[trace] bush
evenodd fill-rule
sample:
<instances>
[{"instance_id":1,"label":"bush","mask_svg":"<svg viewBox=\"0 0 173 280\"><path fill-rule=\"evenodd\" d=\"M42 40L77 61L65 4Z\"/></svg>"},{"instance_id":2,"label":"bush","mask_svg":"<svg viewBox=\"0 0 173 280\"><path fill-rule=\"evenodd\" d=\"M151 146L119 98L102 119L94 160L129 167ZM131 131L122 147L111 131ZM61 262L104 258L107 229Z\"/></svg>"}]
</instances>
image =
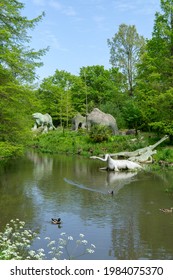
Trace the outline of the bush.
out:
<instances>
[{"instance_id":1,"label":"bush","mask_svg":"<svg viewBox=\"0 0 173 280\"><path fill-rule=\"evenodd\" d=\"M90 130L89 133L89 138L90 138L92 142L99 143L104 141L108 141L109 137L110 137L111 133L110 129L106 126L100 125L93 125Z\"/></svg>"},{"instance_id":2,"label":"bush","mask_svg":"<svg viewBox=\"0 0 173 280\"><path fill-rule=\"evenodd\" d=\"M19 156L23 155L24 151L24 147L21 145L12 145L11 143L7 142L0 142L0 158L13 157Z\"/></svg>"},{"instance_id":3,"label":"bush","mask_svg":"<svg viewBox=\"0 0 173 280\"><path fill-rule=\"evenodd\" d=\"M166 149L159 150L155 156L156 161L160 161L161 160L166 162L173 163L173 149L172 149L164 148Z\"/></svg>"}]
</instances>

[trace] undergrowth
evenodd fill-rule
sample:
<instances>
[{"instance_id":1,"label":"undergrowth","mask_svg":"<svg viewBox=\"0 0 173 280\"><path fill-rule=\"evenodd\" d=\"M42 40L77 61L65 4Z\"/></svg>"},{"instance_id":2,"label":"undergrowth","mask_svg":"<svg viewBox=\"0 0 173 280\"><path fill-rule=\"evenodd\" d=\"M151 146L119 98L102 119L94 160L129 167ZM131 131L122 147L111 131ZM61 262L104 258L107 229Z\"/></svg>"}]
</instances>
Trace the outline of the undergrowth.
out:
<instances>
[{"instance_id":1,"label":"undergrowth","mask_svg":"<svg viewBox=\"0 0 173 280\"><path fill-rule=\"evenodd\" d=\"M114 153L122 151L131 151L147 146L148 142L137 137L135 142L131 140L135 137L131 136L118 135L114 136L110 134L109 137L106 134L106 141L103 137L101 142L100 140L101 138L100 136L98 142L95 140L98 139L91 134L86 131L81 130L77 131L63 130L58 129L60 130L52 131L46 134L42 134L33 138L32 146L42 152L47 153L55 153L59 154L63 153L70 154L79 154L83 156L89 156L93 154L96 155L108 153Z\"/></svg>"}]
</instances>

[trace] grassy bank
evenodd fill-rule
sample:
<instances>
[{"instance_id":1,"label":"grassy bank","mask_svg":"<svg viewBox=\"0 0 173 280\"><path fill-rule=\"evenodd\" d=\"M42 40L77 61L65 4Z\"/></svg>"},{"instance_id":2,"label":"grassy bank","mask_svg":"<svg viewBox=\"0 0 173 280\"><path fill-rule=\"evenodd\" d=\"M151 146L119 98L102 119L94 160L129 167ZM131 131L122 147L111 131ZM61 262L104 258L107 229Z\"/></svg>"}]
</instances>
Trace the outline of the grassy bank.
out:
<instances>
[{"instance_id":1,"label":"grassy bank","mask_svg":"<svg viewBox=\"0 0 173 280\"><path fill-rule=\"evenodd\" d=\"M34 135L29 146L40 152L46 153L57 154L75 154L80 155L86 157L93 155L102 155L108 153L114 153L126 151L134 151L141 148L154 144L162 138L150 133L142 133L136 137L137 136L131 135L122 135L112 136L108 131L100 130L88 132L85 130L73 131L66 129L58 129L55 131L50 131L49 133L43 134ZM162 160L163 166L173 166L173 149L168 140L166 140L156 148L158 152L153 157L156 164ZM20 145L13 145L7 142L0 142L0 159L6 160L13 157L22 156L24 152L24 147Z\"/></svg>"},{"instance_id":2,"label":"grassy bank","mask_svg":"<svg viewBox=\"0 0 173 280\"><path fill-rule=\"evenodd\" d=\"M104 141L100 134L100 137L94 138L92 134L84 130L74 131L58 129L58 130L36 136L33 139L33 147L39 151L45 153L52 153L63 154L61 153L70 154L78 154L83 156L100 155L107 153L115 153L125 151L131 151L151 145L155 144L161 138L153 134L144 133L137 136L131 135L118 135L116 136L108 135ZM160 161L167 161L171 163L173 162L173 150L170 145L168 147L169 142L165 141L157 147L157 154L153 156L156 163Z\"/></svg>"},{"instance_id":3,"label":"grassy bank","mask_svg":"<svg viewBox=\"0 0 173 280\"><path fill-rule=\"evenodd\" d=\"M58 153L75 154L79 154L83 156L89 156L92 154L96 155L101 154L117 152L123 150L131 150L139 148L143 146L142 142L138 141L132 145L131 140L129 140L133 137L127 136L128 137L120 136L110 136L106 141L97 142L91 139L89 134L85 131L78 131L78 132L66 130L58 130L47 133L49 134L43 134L38 136L33 139L33 146L42 152L47 153Z\"/></svg>"}]
</instances>

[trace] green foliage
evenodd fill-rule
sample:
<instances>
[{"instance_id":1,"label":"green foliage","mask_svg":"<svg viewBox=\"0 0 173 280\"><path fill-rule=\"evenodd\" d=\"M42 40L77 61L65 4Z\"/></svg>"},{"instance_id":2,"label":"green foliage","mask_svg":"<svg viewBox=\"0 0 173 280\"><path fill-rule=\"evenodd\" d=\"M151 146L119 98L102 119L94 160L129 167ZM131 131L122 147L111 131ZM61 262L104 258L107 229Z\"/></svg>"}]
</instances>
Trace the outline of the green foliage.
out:
<instances>
[{"instance_id":1,"label":"green foliage","mask_svg":"<svg viewBox=\"0 0 173 280\"><path fill-rule=\"evenodd\" d=\"M0 142L0 158L13 157L19 156L23 155L24 152L23 145L12 145L11 143L7 142Z\"/></svg>"},{"instance_id":2,"label":"green foliage","mask_svg":"<svg viewBox=\"0 0 173 280\"><path fill-rule=\"evenodd\" d=\"M156 111L155 117L155 121L148 124L153 128L153 130L159 133L171 135L169 136L173 137L173 118L172 114L173 104L173 88L170 89L163 93L159 93L161 94L155 98L155 102L154 106Z\"/></svg>"},{"instance_id":3,"label":"green foliage","mask_svg":"<svg viewBox=\"0 0 173 280\"><path fill-rule=\"evenodd\" d=\"M24 4L18 1L6 0L1 0L0 8L0 33L1 37L0 54L0 61L3 68L8 69L12 75L16 78L29 81L33 80L35 77L35 68L42 65L39 60L41 56L45 54L46 50L42 50L36 51L32 49L27 45L30 41L30 37L27 33L28 30L33 29L38 22L43 18L44 14L41 15L34 19L30 20L20 14L24 6Z\"/></svg>"},{"instance_id":4,"label":"green foliage","mask_svg":"<svg viewBox=\"0 0 173 280\"><path fill-rule=\"evenodd\" d=\"M64 258L71 259L76 259L85 254L90 254L94 253L95 249L95 245L91 244L88 244L88 240L84 239L85 235L83 234L79 234L79 238L75 241L72 236L68 235L65 233L61 233L59 238L56 240L50 240L49 236L44 239L48 241L47 246L48 250L49 249L48 253L50 257L46 259L45 250L41 248L35 251L31 249L32 242L35 238L40 239L36 232L34 232L30 229L26 229L24 222L18 219L14 220L11 220L9 224L6 225L4 231L0 233L0 260L36 260L53 259L55 260ZM72 248L70 251L69 247L71 247L71 243L74 243Z\"/></svg>"},{"instance_id":5,"label":"green foliage","mask_svg":"<svg viewBox=\"0 0 173 280\"><path fill-rule=\"evenodd\" d=\"M155 20L152 37L151 39L147 41L146 50L145 54L141 57L141 62L138 66L138 76L136 82L136 86L135 90L136 96L136 101L141 109L143 121L147 127L159 133L167 133L172 136L173 134L173 129L172 125L173 121L172 113L173 103L172 105L173 96L172 92L173 84L173 67L172 69L173 61L173 9L172 0L164 1L161 0L161 12L156 12Z\"/></svg>"},{"instance_id":6,"label":"green foliage","mask_svg":"<svg viewBox=\"0 0 173 280\"><path fill-rule=\"evenodd\" d=\"M108 70L104 70L104 66L95 65L97 66L93 66L83 67L80 70L80 77L82 80L85 86L85 90L87 101L88 111L86 112L90 112L94 107L98 107L99 108L104 105L107 101L114 99L116 92L120 93L123 86L123 75L119 72L117 68Z\"/></svg>"},{"instance_id":7,"label":"green foliage","mask_svg":"<svg viewBox=\"0 0 173 280\"><path fill-rule=\"evenodd\" d=\"M154 157L157 162L161 161L159 160L169 163L173 163L173 149L165 148L166 149L158 150L158 151L156 155Z\"/></svg>"},{"instance_id":8,"label":"green foliage","mask_svg":"<svg viewBox=\"0 0 173 280\"><path fill-rule=\"evenodd\" d=\"M99 143L104 141L108 141L109 137L110 137L111 133L110 129L106 126L102 125L93 125L90 130L89 133L89 137L92 142Z\"/></svg>"},{"instance_id":9,"label":"green foliage","mask_svg":"<svg viewBox=\"0 0 173 280\"><path fill-rule=\"evenodd\" d=\"M25 229L25 222L21 221L18 219L15 220L11 220L9 224L6 225L4 231L0 233L0 259L3 260L12 260L10 259L22 260L26 259L29 254L29 249L31 245L32 240L36 237L36 233L35 233L30 230Z\"/></svg>"},{"instance_id":10,"label":"green foliage","mask_svg":"<svg viewBox=\"0 0 173 280\"><path fill-rule=\"evenodd\" d=\"M136 105L134 100L127 100L124 104L124 106L122 110L123 112L123 116L126 121L126 124L128 128L133 128L137 131L140 127L142 124L142 115L141 110L140 110L138 105L137 104Z\"/></svg>"},{"instance_id":11,"label":"green foliage","mask_svg":"<svg viewBox=\"0 0 173 280\"><path fill-rule=\"evenodd\" d=\"M0 6L0 35L1 39L0 54L0 141L7 143L22 144L26 145L31 136L30 130L33 124L31 115L35 112L48 113L52 116L55 126L69 127L72 119L78 112L84 115L96 107L115 117L119 128L131 128L147 130L153 130L157 133L167 133L173 140L173 119L172 115L173 101L173 11L172 0L161 0L161 12L156 12L152 38L146 42L143 37L138 34L134 25L121 24L118 31L112 39L108 39L108 45L110 49L110 61L113 67L107 71L102 65L86 66L81 68L78 77L65 71L56 70L54 75L44 79L37 90L23 84L34 80L36 67L41 66L41 58L47 50L34 50L29 47L31 37L27 34L44 18L44 13L37 17L30 20L20 14L25 4L15 0L2 0ZM73 152L81 151L86 154L88 149L82 147L79 139L71 135L70 143L73 147ZM95 144L99 141L107 141L109 146L110 140L106 133L101 136L100 132L97 140L95 132ZM42 136L39 141L44 142L43 149L50 151L46 136ZM62 150L68 152L65 141ZM87 146L86 141L82 145Z\"/></svg>"},{"instance_id":12,"label":"green foliage","mask_svg":"<svg viewBox=\"0 0 173 280\"><path fill-rule=\"evenodd\" d=\"M56 70L54 75L43 80L38 91L37 96L40 101L42 105L42 112L49 112L53 119L55 121L62 126L68 127L72 118L79 112L84 115L89 112L95 107L103 107L107 102L111 102L115 106L112 106L112 112L114 116L117 112L116 107L122 107L122 100L124 100L124 96L121 91L123 90L123 80L124 76L116 69L105 70L103 66L94 66L82 67L80 70L80 75L81 76L77 77L65 71L60 71Z\"/></svg>"},{"instance_id":13,"label":"green foliage","mask_svg":"<svg viewBox=\"0 0 173 280\"><path fill-rule=\"evenodd\" d=\"M55 121L62 126L66 126L68 127L72 117L73 117L75 111L75 107L73 103L73 86L76 90L77 86L76 84L77 80L74 75L72 75L69 73L65 71L59 71L57 69L54 75L43 80L42 84L41 84L37 95L38 99L40 99L42 106L42 112L44 113L49 112L49 114L53 117L54 121Z\"/></svg>"},{"instance_id":14,"label":"green foliage","mask_svg":"<svg viewBox=\"0 0 173 280\"><path fill-rule=\"evenodd\" d=\"M59 129L54 131L34 137L32 147L34 147L40 151L46 153L54 153L79 154L87 157L93 154L98 155L98 154L113 153L127 150L132 151L138 148L145 147L146 143L145 141L136 140L138 141L134 143L130 141L135 136L112 135L109 130L109 136L106 141L98 142L94 142L89 136L89 132L86 131L88 130L71 131L64 129Z\"/></svg>"},{"instance_id":15,"label":"green foliage","mask_svg":"<svg viewBox=\"0 0 173 280\"><path fill-rule=\"evenodd\" d=\"M5 84L5 85L0 86L0 95L1 99L0 106L0 114L1 118L0 127L0 141L6 141L19 144L25 144L28 140L30 136L31 120L30 110L32 107L32 102L31 98L29 99L31 92L28 88L20 85L14 81Z\"/></svg>"},{"instance_id":16,"label":"green foliage","mask_svg":"<svg viewBox=\"0 0 173 280\"><path fill-rule=\"evenodd\" d=\"M31 135L30 131L31 127L31 109L38 106L35 106L37 102L33 93L33 90L26 85L24 85L24 82L32 82L35 78L35 71L36 67L41 66L40 59L46 50L42 50L36 51L28 46L31 37L28 34L28 30L33 29L39 21L43 19L43 14L34 19L29 20L24 16L21 15L24 4L18 1L6 0L2 0L0 6L0 35L1 39L0 50L0 122L0 141L4 143L4 147L3 152L9 156L10 152L13 156L15 153L16 145L26 145ZM13 150L11 147L9 151L9 143L15 146Z\"/></svg>"},{"instance_id":17,"label":"green foliage","mask_svg":"<svg viewBox=\"0 0 173 280\"><path fill-rule=\"evenodd\" d=\"M136 70L137 62L139 62L141 53L143 52L144 48L145 42L144 38L137 33L136 28L133 24L128 26L125 24L120 24L118 32L113 36L112 40L108 39L108 45L110 48L110 62L114 68L115 67L116 67L120 69L124 75L125 75L128 86L129 93L131 96L133 95L134 79L136 75Z\"/></svg>"}]
</instances>

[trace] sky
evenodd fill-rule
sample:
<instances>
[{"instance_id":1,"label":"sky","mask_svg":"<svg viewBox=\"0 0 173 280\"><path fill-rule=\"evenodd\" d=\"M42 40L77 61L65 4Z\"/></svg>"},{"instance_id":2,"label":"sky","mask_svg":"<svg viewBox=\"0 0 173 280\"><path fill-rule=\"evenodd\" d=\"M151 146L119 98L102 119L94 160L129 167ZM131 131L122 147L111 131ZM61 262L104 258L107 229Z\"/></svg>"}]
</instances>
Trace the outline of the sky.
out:
<instances>
[{"instance_id":1,"label":"sky","mask_svg":"<svg viewBox=\"0 0 173 280\"><path fill-rule=\"evenodd\" d=\"M150 39L152 34L155 16L156 11L160 11L160 0L19 0L26 5L22 12L28 19L33 19L45 11L45 16L42 21L38 23L34 30L28 33L33 37L29 46L36 50L49 47L49 51L41 59L44 64L41 68L38 68L36 72L40 80L47 77L54 75L56 70L63 70L75 75L79 75L80 68L95 65L103 65L106 70L112 67L109 63L110 55L110 50L107 43L107 39L111 39L118 32L119 26L123 23L127 25L135 25L138 33L146 38Z\"/></svg>"}]
</instances>

